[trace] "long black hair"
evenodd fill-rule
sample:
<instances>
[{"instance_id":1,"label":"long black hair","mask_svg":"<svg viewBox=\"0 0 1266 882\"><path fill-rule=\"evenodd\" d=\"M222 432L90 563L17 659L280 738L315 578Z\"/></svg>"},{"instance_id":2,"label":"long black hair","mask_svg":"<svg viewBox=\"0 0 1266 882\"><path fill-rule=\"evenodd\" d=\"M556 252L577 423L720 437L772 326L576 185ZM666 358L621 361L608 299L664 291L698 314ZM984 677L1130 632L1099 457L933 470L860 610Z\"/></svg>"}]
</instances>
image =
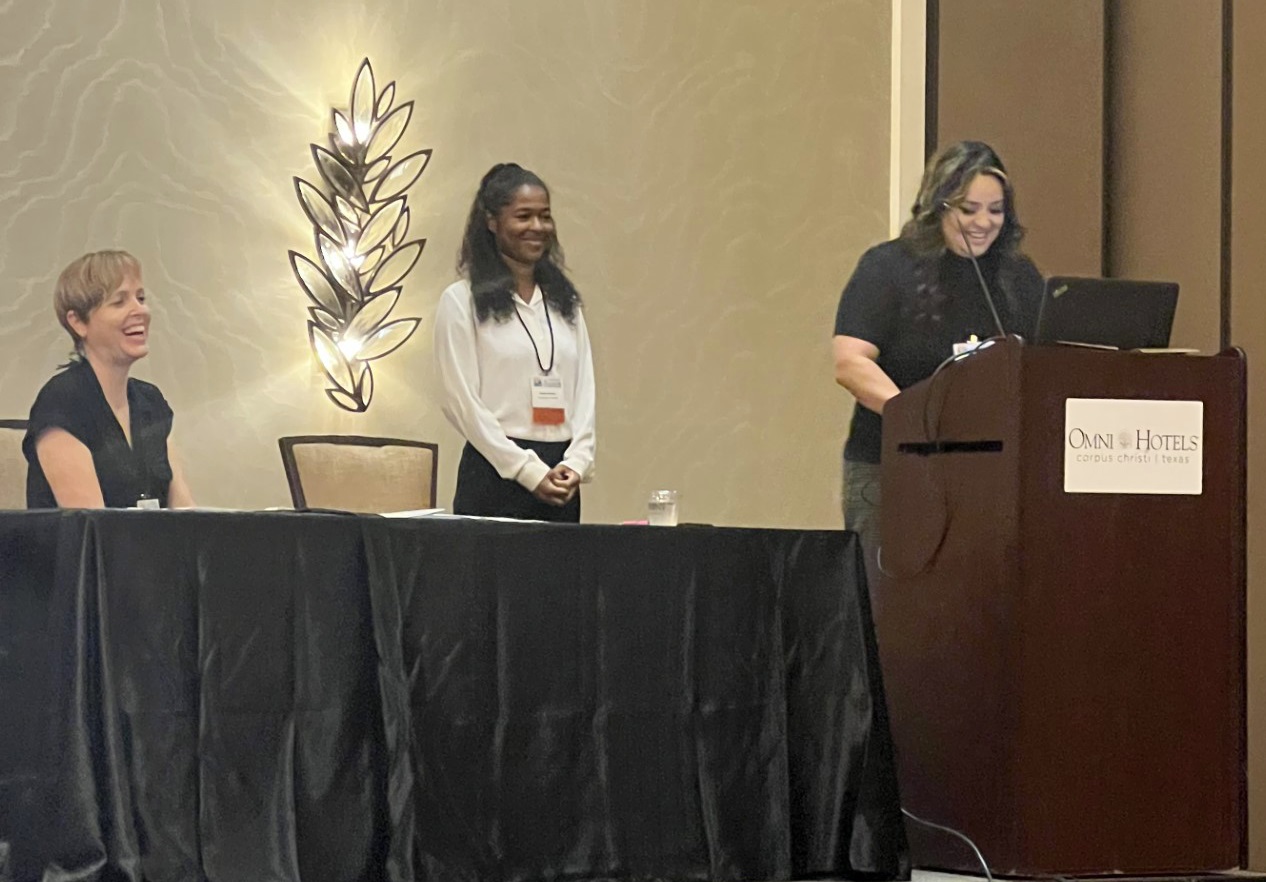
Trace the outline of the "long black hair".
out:
<instances>
[{"instance_id":1,"label":"long black hair","mask_svg":"<svg viewBox=\"0 0 1266 882\"><path fill-rule=\"evenodd\" d=\"M458 271L469 279L478 322L483 322L491 316L498 321L508 320L514 313L514 279L507 264L498 251L494 234L488 227L488 220L510 203L519 189L524 186L540 187L549 197L549 188L536 174L514 163L501 163L492 167L483 177L471 207L457 265ZM534 268L535 283L541 288L547 304L570 323L574 323L577 307L581 301L580 295L566 274L563 252L556 235L551 235L546 251Z\"/></svg>"}]
</instances>

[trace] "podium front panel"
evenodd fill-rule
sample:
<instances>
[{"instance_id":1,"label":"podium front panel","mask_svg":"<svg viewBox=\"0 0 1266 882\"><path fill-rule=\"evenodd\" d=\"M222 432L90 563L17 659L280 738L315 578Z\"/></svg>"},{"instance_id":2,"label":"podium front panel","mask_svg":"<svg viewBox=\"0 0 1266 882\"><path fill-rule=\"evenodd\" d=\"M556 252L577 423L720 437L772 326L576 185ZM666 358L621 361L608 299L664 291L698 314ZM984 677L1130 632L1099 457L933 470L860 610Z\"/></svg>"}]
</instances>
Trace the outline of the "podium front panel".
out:
<instances>
[{"instance_id":1,"label":"podium front panel","mask_svg":"<svg viewBox=\"0 0 1266 882\"><path fill-rule=\"evenodd\" d=\"M883 575L875 589L874 605L906 807L921 817L961 829L976 841L997 872L1023 875L1194 872L1240 866L1244 858L1244 364L1241 358L1160 356L1004 345L949 368L953 373L904 392L885 410ZM1204 405L1201 495L1085 494L1064 492L1065 400L1071 398L1200 400ZM976 859L955 840L917 836L913 856L921 865L973 871Z\"/></svg>"}]
</instances>

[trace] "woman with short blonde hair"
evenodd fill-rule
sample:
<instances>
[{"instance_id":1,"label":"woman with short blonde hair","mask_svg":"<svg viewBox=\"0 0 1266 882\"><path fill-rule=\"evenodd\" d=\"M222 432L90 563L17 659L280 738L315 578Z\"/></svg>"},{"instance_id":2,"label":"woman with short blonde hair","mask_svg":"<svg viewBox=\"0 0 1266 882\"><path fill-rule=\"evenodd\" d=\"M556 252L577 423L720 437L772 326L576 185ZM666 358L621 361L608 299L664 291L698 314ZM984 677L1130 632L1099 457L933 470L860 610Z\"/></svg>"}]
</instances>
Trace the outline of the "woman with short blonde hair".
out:
<instances>
[{"instance_id":1,"label":"woman with short blonde hair","mask_svg":"<svg viewBox=\"0 0 1266 882\"><path fill-rule=\"evenodd\" d=\"M147 354L151 314L138 260L126 251L110 250L85 254L61 271L54 292L54 312L75 346L70 362L45 384L32 407L23 447L28 463L27 508L188 507L194 504L171 444L172 411L156 385L128 377L132 365Z\"/></svg>"}]
</instances>

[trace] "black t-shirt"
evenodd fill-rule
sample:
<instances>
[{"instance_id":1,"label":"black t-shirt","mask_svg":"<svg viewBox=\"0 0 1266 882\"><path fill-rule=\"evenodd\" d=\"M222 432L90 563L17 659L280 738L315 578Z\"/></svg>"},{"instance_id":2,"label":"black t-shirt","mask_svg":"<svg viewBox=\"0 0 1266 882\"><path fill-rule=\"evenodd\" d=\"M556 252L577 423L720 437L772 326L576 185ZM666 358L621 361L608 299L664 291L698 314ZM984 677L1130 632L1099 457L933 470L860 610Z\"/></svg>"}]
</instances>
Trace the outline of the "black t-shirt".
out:
<instances>
[{"instance_id":1,"label":"black t-shirt","mask_svg":"<svg viewBox=\"0 0 1266 882\"><path fill-rule=\"evenodd\" d=\"M971 262L948 251L940 258L918 259L899 238L873 247L862 256L839 301L834 333L863 339L879 348L878 365L903 390L928 377L942 361L951 356L954 344L967 341L973 333L980 340L998 333ZM1003 262L994 248L978 259L1006 332L1027 337L1033 333L1044 282L1033 263L1022 256ZM880 415L859 404L855 409L844 457L851 461L879 463L883 424Z\"/></svg>"},{"instance_id":2,"label":"black t-shirt","mask_svg":"<svg viewBox=\"0 0 1266 882\"><path fill-rule=\"evenodd\" d=\"M157 386L132 378L127 385L132 441L131 446L108 403L90 363L76 360L44 385L32 406L27 433L23 441L23 451L28 461L27 508L57 508L57 502L36 456L35 443L41 433L50 428L62 428L86 446L91 453L106 507L120 508L133 507L143 495L157 499L165 508L172 474L166 446L174 415Z\"/></svg>"}]
</instances>

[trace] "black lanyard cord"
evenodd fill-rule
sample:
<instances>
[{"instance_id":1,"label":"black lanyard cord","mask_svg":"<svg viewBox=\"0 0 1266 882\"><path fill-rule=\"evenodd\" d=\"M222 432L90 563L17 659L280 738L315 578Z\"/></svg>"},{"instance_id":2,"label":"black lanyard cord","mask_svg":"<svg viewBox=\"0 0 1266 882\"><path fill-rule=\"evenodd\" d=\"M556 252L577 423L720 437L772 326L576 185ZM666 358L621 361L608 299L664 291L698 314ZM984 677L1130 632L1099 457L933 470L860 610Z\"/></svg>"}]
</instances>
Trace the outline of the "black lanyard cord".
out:
<instances>
[{"instance_id":1,"label":"black lanyard cord","mask_svg":"<svg viewBox=\"0 0 1266 882\"><path fill-rule=\"evenodd\" d=\"M551 348L551 355L548 367L542 362L540 353L535 338L527 326L516 304L512 303L517 317L532 345L537 364L541 371L547 375L551 372L555 362L556 346L547 301L543 303L547 325L549 329Z\"/></svg>"},{"instance_id":2,"label":"black lanyard cord","mask_svg":"<svg viewBox=\"0 0 1266 882\"><path fill-rule=\"evenodd\" d=\"M134 464L137 468L141 483L141 491L138 500L153 499L160 499L160 496L152 495L154 489L150 466L148 459L148 446L144 436L144 426L137 426L135 421L131 420L131 406L129 412L129 421L132 425L130 449Z\"/></svg>"}]
</instances>

